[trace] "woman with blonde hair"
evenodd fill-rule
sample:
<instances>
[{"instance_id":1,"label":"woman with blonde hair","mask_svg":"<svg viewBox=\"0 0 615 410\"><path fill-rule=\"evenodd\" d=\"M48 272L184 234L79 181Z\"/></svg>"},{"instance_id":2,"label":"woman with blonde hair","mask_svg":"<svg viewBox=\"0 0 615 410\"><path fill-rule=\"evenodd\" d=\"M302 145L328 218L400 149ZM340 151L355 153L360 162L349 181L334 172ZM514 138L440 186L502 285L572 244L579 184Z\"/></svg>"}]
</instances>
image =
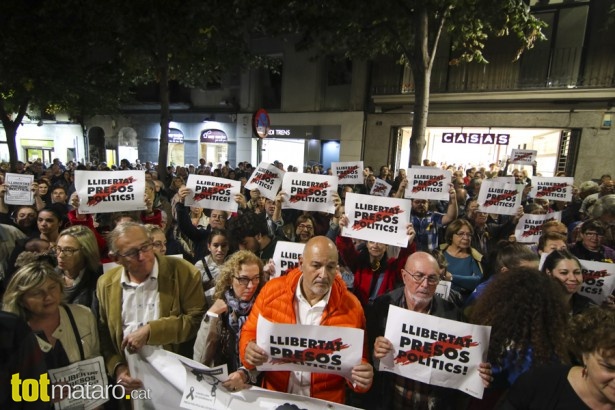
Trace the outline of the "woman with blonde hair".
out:
<instances>
[{"instance_id":1,"label":"woman with blonde hair","mask_svg":"<svg viewBox=\"0 0 615 410\"><path fill-rule=\"evenodd\" d=\"M215 302L207 312L202 322L198 332L194 348L194 360L211 367L221 365L226 363L228 367L229 377L223 386L233 391L241 389L247 384L256 382L255 374L242 367L240 363L238 345L241 329L247 318L258 294L264 283L263 263L259 257L250 251L241 250L235 253L224 263L217 279L214 297Z\"/></svg>"}]
</instances>

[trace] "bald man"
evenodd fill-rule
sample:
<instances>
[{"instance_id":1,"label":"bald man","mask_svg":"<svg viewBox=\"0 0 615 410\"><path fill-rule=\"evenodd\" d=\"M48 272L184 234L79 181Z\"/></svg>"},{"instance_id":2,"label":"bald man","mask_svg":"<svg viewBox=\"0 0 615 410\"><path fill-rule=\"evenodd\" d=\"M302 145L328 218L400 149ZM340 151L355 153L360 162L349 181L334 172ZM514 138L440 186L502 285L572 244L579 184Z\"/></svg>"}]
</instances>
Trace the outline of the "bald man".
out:
<instances>
[{"instance_id":1,"label":"bald man","mask_svg":"<svg viewBox=\"0 0 615 410\"><path fill-rule=\"evenodd\" d=\"M365 319L363 310L357 298L347 290L339 272L338 263L338 253L333 241L323 236L316 236L307 242L298 268L294 269L285 276L273 279L264 286L257 298L249 316L241 331L240 346L240 357L243 364L251 369L264 363L268 359L267 352L256 344L257 322L259 315L272 322L295 324L351 327L365 329ZM264 374L263 387L271 390L313 397L334 402L344 403L346 385L360 393L365 392L371 387L373 376L373 367L368 363L365 348L362 363L353 367L351 379L345 380L342 376L312 372L268 371Z\"/></svg>"}]
</instances>

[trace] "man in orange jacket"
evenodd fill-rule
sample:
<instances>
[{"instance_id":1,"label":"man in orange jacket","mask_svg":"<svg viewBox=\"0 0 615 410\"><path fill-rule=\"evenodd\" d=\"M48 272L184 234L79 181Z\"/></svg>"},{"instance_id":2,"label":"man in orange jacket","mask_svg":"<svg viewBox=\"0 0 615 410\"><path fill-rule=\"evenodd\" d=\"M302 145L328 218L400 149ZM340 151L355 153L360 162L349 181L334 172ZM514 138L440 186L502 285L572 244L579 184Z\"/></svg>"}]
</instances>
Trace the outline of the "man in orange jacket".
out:
<instances>
[{"instance_id":1,"label":"man in orange jacket","mask_svg":"<svg viewBox=\"0 0 615 410\"><path fill-rule=\"evenodd\" d=\"M240 359L247 368L253 368L267 362L268 353L256 344L257 322L259 315L272 322L281 323L351 327L365 329L365 318L363 310L357 298L348 291L338 272L338 254L334 242L323 236L317 236L308 241L300 261L300 266L284 276L273 279L266 284L259 294L248 318L241 331L240 346ZM268 371L264 373L263 386L271 390L313 397L334 402L344 403L346 383L357 392L366 392L371 386L373 379L373 369L366 359L367 354L364 348L362 363L354 366L350 380L345 381L340 375L295 371Z\"/></svg>"}]
</instances>

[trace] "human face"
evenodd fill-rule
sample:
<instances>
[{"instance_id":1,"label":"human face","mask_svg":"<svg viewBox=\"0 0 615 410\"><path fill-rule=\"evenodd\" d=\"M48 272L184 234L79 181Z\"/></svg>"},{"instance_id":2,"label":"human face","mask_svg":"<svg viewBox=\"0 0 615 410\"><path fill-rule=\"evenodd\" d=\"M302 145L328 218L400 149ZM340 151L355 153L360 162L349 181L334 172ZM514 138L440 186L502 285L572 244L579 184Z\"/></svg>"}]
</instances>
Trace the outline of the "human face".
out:
<instances>
[{"instance_id":1,"label":"human face","mask_svg":"<svg viewBox=\"0 0 615 410\"><path fill-rule=\"evenodd\" d=\"M240 250L248 250L255 253L260 252L260 245L256 237L250 236L246 236L248 237L245 237L240 241L238 245Z\"/></svg>"},{"instance_id":2,"label":"human face","mask_svg":"<svg viewBox=\"0 0 615 410\"><path fill-rule=\"evenodd\" d=\"M370 188L374 185L375 181L376 178L372 175L371 175L365 178L365 185L369 188Z\"/></svg>"},{"instance_id":3,"label":"human face","mask_svg":"<svg viewBox=\"0 0 615 410\"><path fill-rule=\"evenodd\" d=\"M615 193L615 181L611 180L610 180L603 182L600 186L600 192L601 196L607 195Z\"/></svg>"},{"instance_id":4,"label":"human face","mask_svg":"<svg viewBox=\"0 0 615 410\"><path fill-rule=\"evenodd\" d=\"M211 254L213 259L217 264L222 264L227 255L229 250L229 246L227 238L223 235L216 235L212 237L211 243L208 244L208 248Z\"/></svg>"},{"instance_id":5,"label":"human face","mask_svg":"<svg viewBox=\"0 0 615 410\"><path fill-rule=\"evenodd\" d=\"M268 216L272 217L275 210L275 202L269 199L266 199L265 202L265 211Z\"/></svg>"},{"instance_id":6,"label":"human face","mask_svg":"<svg viewBox=\"0 0 615 410\"><path fill-rule=\"evenodd\" d=\"M587 380L589 389L598 397L601 402L615 403L615 356L611 355L606 356L597 352L587 354L583 354L583 360L586 367Z\"/></svg>"},{"instance_id":7,"label":"human face","mask_svg":"<svg viewBox=\"0 0 615 410\"><path fill-rule=\"evenodd\" d=\"M427 212L428 208L428 201L420 199L416 199L418 200L412 200L412 212L418 216L420 217L424 216Z\"/></svg>"},{"instance_id":8,"label":"human face","mask_svg":"<svg viewBox=\"0 0 615 410\"><path fill-rule=\"evenodd\" d=\"M23 208L18 211L16 218L16 223L19 227L26 228L32 227L37 219L37 215L35 210L30 208Z\"/></svg>"},{"instance_id":9,"label":"human face","mask_svg":"<svg viewBox=\"0 0 615 410\"><path fill-rule=\"evenodd\" d=\"M469 227L462 225L458 231L453 234L452 239L452 245L453 245L460 249L469 249L471 244L472 237L472 233Z\"/></svg>"},{"instance_id":10,"label":"human face","mask_svg":"<svg viewBox=\"0 0 615 410\"><path fill-rule=\"evenodd\" d=\"M553 277L563 284L568 294L572 295L578 291L581 287L583 282L583 278L581 268L575 260L569 259L562 259L554 268L552 271L547 270L547 274Z\"/></svg>"},{"instance_id":11,"label":"human face","mask_svg":"<svg viewBox=\"0 0 615 410\"><path fill-rule=\"evenodd\" d=\"M39 183L38 186L38 192L40 196L43 196L47 194L49 187L46 183Z\"/></svg>"},{"instance_id":12,"label":"human face","mask_svg":"<svg viewBox=\"0 0 615 410\"><path fill-rule=\"evenodd\" d=\"M85 266L85 258L82 249L78 240L70 235L63 235L58 240L56 250L56 255L58 263L58 268L64 271L67 271L73 275L70 276L76 276ZM69 253L73 253L70 256Z\"/></svg>"},{"instance_id":13,"label":"human face","mask_svg":"<svg viewBox=\"0 0 615 410\"><path fill-rule=\"evenodd\" d=\"M116 239L116 261L125 268L126 272L134 279L139 280L144 280L151 272L154 266L155 260L155 254L152 246L146 247L152 243L145 230L135 226L128 229ZM122 256L135 251L138 252L131 256ZM142 248L146 248L142 251L138 251Z\"/></svg>"},{"instance_id":14,"label":"human face","mask_svg":"<svg viewBox=\"0 0 615 410\"><path fill-rule=\"evenodd\" d=\"M254 264L242 264L238 272L233 276L232 285L233 291L236 297L243 301L250 301L254 295L258 287L260 280L260 270L258 265ZM247 281L247 284L240 283L240 281Z\"/></svg>"},{"instance_id":15,"label":"human face","mask_svg":"<svg viewBox=\"0 0 615 410\"><path fill-rule=\"evenodd\" d=\"M383 256L386 250L386 245L382 243L369 241L367 243L367 247L369 255L373 258L380 260Z\"/></svg>"},{"instance_id":16,"label":"human face","mask_svg":"<svg viewBox=\"0 0 615 410\"><path fill-rule=\"evenodd\" d=\"M212 228L223 229L225 228L226 219L226 215L224 211L214 210L213 209L210 215L210 224Z\"/></svg>"},{"instance_id":17,"label":"human face","mask_svg":"<svg viewBox=\"0 0 615 410\"><path fill-rule=\"evenodd\" d=\"M301 269L303 276L301 284L303 292L309 301L316 301L322 299L330 289L334 281L338 268L338 256L336 248L322 238L316 238L307 244L301 262Z\"/></svg>"},{"instance_id":18,"label":"human face","mask_svg":"<svg viewBox=\"0 0 615 410\"><path fill-rule=\"evenodd\" d=\"M402 277L405 287L404 292L408 301L411 306L426 307L431 301L435 293L437 287L437 283L430 284L428 278L435 277L439 278L440 270L438 265L431 259L421 254L416 254L416 256L411 256L406 262L404 269L402 269ZM412 275L419 276L423 276L422 282L418 282Z\"/></svg>"},{"instance_id":19,"label":"human face","mask_svg":"<svg viewBox=\"0 0 615 410\"><path fill-rule=\"evenodd\" d=\"M34 317L43 317L52 315L57 313L62 297L62 292L60 284L53 280L48 278L40 285L25 292L22 298L23 307Z\"/></svg>"},{"instance_id":20,"label":"human face","mask_svg":"<svg viewBox=\"0 0 615 410\"><path fill-rule=\"evenodd\" d=\"M68 197L67 196L66 192L62 189L54 189L52 192L52 203L66 203Z\"/></svg>"},{"instance_id":21,"label":"human face","mask_svg":"<svg viewBox=\"0 0 615 410\"><path fill-rule=\"evenodd\" d=\"M167 241L165 235L161 232L156 231L151 234L150 234L154 248L154 252L159 255L165 255L166 253L167 247L166 249Z\"/></svg>"},{"instance_id":22,"label":"human face","mask_svg":"<svg viewBox=\"0 0 615 410\"><path fill-rule=\"evenodd\" d=\"M567 246L564 240L547 240L545 244L544 248L540 253L544 253L549 254L554 251L557 250L562 251L567 249Z\"/></svg>"},{"instance_id":23,"label":"human face","mask_svg":"<svg viewBox=\"0 0 615 410\"><path fill-rule=\"evenodd\" d=\"M60 223L58 219L52 212L46 211L41 211L38 215L37 222L38 228L41 234L46 235L57 233L59 232L59 227Z\"/></svg>"},{"instance_id":24,"label":"human face","mask_svg":"<svg viewBox=\"0 0 615 410\"><path fill-rule=\"evenodd\" d=\"M589 230L584 233L581 233L582 243L584 247L591 251L598 251L602 244L604 238L604 234L599 234L593 230Z\"/></svg>"},{"instance_id":25,"label":"human face","mask_svg":"<svg viewBox=\"0 0 615 410\"><path fill-rule=\"evenodd\" d=\"M295 233L300 243L305 243L314 236L314 226L310 220L306 220L301 222L297 225Z\"/></svg>"}]
</instances>

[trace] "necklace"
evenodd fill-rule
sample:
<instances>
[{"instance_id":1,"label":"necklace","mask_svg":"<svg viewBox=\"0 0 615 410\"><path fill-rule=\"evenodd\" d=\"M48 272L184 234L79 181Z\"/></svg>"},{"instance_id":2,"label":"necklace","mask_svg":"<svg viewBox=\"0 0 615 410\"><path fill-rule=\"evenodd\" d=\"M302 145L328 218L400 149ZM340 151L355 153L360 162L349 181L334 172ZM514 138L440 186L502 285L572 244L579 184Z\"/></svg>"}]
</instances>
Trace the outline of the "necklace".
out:
<instances>
[{"instance_id":1,"label":"necklace","mask_svg":"<svg viewBox=\"0 0 615 410\"><path fill-rule=\"evenodd\" d=\"M371 269L374 273L375 272L379 270L381 265L379 260L377 260L371 263Z\"/></svg>"}]
</instances>

